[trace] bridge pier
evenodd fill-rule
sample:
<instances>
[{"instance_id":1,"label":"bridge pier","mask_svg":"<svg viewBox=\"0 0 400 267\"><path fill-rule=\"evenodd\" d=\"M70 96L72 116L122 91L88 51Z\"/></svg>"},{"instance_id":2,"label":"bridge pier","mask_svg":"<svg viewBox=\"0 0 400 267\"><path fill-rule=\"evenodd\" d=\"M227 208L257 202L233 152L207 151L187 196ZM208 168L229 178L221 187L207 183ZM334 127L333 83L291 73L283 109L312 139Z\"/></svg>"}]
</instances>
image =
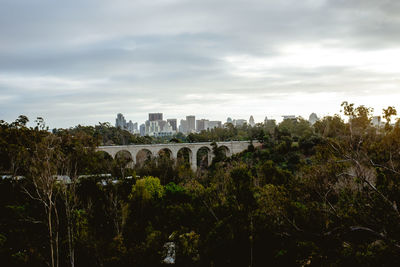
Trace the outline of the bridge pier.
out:
<instances>
[{"instance_id":1,"label":"bridge pier","mask_svg":"<svg viewBox=\"0 0 400 267\"><path fill-rule=\"evenodd\" d=\"M208 166L210 166L212 162L212 160L214 157L213 153L214 152L210 151L208 153L208 163L207 161Z\"/></svg>"},{"instance_id":2,"label":"bridge pier","mask_svg":"<svg viewBox=\"0 0 400 267\"><path fill-rule=\"evenodd\" d=\"M196 171L197 169L197 151L193 152L192 151L191 160L191 167L193 171Z\"/></svg>"}]
</instances>

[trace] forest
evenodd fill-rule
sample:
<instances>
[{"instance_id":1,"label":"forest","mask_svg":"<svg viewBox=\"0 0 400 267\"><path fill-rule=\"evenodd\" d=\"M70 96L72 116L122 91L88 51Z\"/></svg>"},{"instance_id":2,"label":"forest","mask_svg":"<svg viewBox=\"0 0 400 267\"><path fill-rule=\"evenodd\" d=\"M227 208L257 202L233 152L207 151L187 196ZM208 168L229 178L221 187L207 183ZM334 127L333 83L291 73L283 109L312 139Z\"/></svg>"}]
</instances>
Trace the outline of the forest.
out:
<instances>
[{"instance_id":1,"label":"forest","mask_svg":"<svg viewBox=\"0 0 400 267\"><path fill-rule=\"evenodd\" d=\"M393 106L382 110L383 123L372 126L373 109L343 102L340 115L326 116L312 125L304 119L286 120L278 124L235 127L231 125L186 136L179 134L170 140L158 140L148 137L139 137L105 123L94 126L78 126L68 129L48 129L43 118L36 118L34 127L28 127L29 118L21 115L13 122L0 121L0 263L3 266L182 266L400 266L400 121L395 119L397 112ZM113 158L95 148L100 145L135 144L166 142L214 142L227 140L256 140L262 143L262 148L255 148L251 143L246 151L228 157L215 145L213 161L193 172L184 156L176 161L162 155L133 166L125 156Z\"/></svg>"}]
</instances>

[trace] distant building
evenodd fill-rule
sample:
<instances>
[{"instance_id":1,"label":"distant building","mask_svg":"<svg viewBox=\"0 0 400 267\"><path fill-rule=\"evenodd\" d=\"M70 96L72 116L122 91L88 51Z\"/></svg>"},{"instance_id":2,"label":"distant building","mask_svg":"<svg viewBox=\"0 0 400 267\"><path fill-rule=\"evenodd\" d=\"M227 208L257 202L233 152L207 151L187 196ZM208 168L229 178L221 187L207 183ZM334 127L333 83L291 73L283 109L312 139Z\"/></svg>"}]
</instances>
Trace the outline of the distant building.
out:
<instances>
[{"instance_id":1,"label":"distant building","mask_svg":"<svg viewBox=\"0 0 400 267\"><path fill-rule=\"evenodd\" d=\"M179 132L185 133L185 135L188 131L188 127L187 120L183 120L183 119L180 121Z\"/></svg>"},{"instance_id":2,"label":"distant building","mask_svg":"<svg viewBox=\"0 0 400 267\"><path fill-rule=\"evenodd\" d=\"M160 132L161 130L160 126L158 122L159 121L153 121L147 120L145 123L145 131L146 135L153 135L154 132Z\"/></svg>"},{"instance_id":3,"label":"distant building","mask_svg":"<svg viewBox=\"0 0 400 267\"><path fill-rule=\"evenodd\" d=\"M165 121L159 121L159 123L161 126L161 132L176 132L173 129L173 128L169 122Z\"/></svg>"},{"instance_id":4,"label":"distant building","mask_svg":"<svg viewBox=\"0 0 400 267\"><path fill-rule=\"evenodd\" d=\"M274 119L268 119L267 115L264 120L264 126L276 125L276 120Z\"/></svg>"},{"instance_id":5,"label":"distant building","mask_svg":"<svg viewBox=\"0 0 400 267\"><path fill-rule=\"evenodd\" d=\"M143 136L147 135L146 134L146 128L145 124L141 124L140 127L139 132L140 130L140 135Z\"/></svg>"},{"instance_id":6,"label":"distant building","mask_svg":"<svg viewBox=\"0 0 400 267\"><path fill-rule=\"evenodd\" d=\"M380 116L374 116L372 119L371 124L375 127L380 127L382 125L381 118Z\"/></svg>"},{"instance_id":7,"label":"distant building","mask_svg":"<svg viewBox=\"0 0 400 267\"><path fill-rule=\"evenodd\" d=\"M283 115L282 118L283 116L283 120L296 120L297 119L295 115Z\"/></svg>"},{"instance_id":8,"label":"distant building","mask_svg":"<svg viewBox=\"0 0 400 267\"><path fill-rule=\"evenodd\" d=\"M117 128L124 129L128 128L127 127L126 121L124 117L121 113L118 113L117 116L115 126Z\"/></svg>"},{"instance_id":9,"label":"distant building","mask_svg":"<svg viewBox=\"0 0 400 267\"><path fill-rule=\"evenodd\" d=\"M202 130L207 130L209 127L209 120L205 119L200 119L202 120L196 120L196 131L199 132L204 131Z\"/></svg>"},{"instance_id":10,"label":"distant building","mask_svg":"<svg viewBox=\"0 0 400 267\"><path fill-rule=\"evenodd\" d=\"M149 118L150 119L145 122L145 135L158 137L169 136L170 136L177 132L175 131L171 125L171 123L176 125L176 119L171 119L167 121L163 120L163 114L161 113L149 113Z\"/></svg>"},{"instance_id":11,"label":"distant building","mask_svg":"<svg viewBox=\"0 0 400 267\"><path fill-rule=\"evenodd\" d=\"M209 121L208 124L208 129L221 128L222 126L222 122L220 121Z\"/></svg>"},{"instance_id":12,"label":"distant building","mask_svg":"<svg viewBox=\"0 0 400 267\"><path fill-rule=\"evenodd\" d=\"M159 132L155 132L150 134L150 136L159 137L170 137L174 135L176 133L172 131L161 131Z\"/></svg>"},{"instance_id":13,"label":"distant building","mask_svg":"<svg viewBox=\"0 0 400 267\"><path fill-rule=\"evenodd\" d=\"M160 131L165 131L163 130L167 128L169 129L168 125L169 126L167 121L162 120L158 120L160 121L157 121Z\"/></svg>"},{"instance_id":14,"label":"distant building","mask_svg":"<svg viewBox=\"0 0 400 267\"><path fill-rule=\"evenodd\" d=\"M133 134L137 134L139 133L138 129L138 125L137 123L133 123L131 120L127 123L125 118L124 117L121 113L118 113L117 116L116 120L115 127L118 128L129 131L129 132Z\"/></svg>"},{"instance_id":15,"label":"distant building","mask_svg":"<svg viewBox=\"0 0 400 267\"><path fill-rule=\"evenodd\" d=\"M248 122L244 119L236 119L234 120L233 121L233 125L238 127L242 126Z\"/></svg>"},{"instance_id":16,"label":"distant building","mask_svg":"<svg viewBox=\"0 0 400 267\"><path fill-rule=\"evenodd\" d=\"M159 121L163 120L163 113L149 113L149 121Z\"/></svg>"},{"instance_id":17,"label":"distant building","mask_svg":"<svg viewBox=\"0 0 400 267\"><path fill-rule=\"evenodd\" d=\"M252 128L253 127L255 126L255 122L253 116L251 115L249 119L249 124Z\"/></svg>"},{"instance_id":18,"label":"distant building","mask_svg":"<svg viewBox=\"0 0 400 267\"><path fill-rule=\"evenodd\" d=\"M127 124L127 129L130 133L135 134L139 133L138 128L138 124L136 123L134 123L130 120Z\"/></svg>"},{"instance_id":19,"label":"distant building","mask_svg":"<svg viewBox=\"0 0 400 267\"><path fill-rule=\"evenodd\" d=\"M317 115L315 114L317 113L311 113L309 117L309 123L312 125L314 125L319 119Z\"/></svg>"},{"instance_id":20,"label":"distant building","mask_svg":"<svg viewBox=\"0 0 400 267\"><path fill-rule=\"evenodd\" d=\"M167 119L167 121L170 125L172 128L172 130L176 132L177 130L177 119Z\"/></svg>"},{"instance_id":21,"label":"distant building","mask_svg":"<svg viewBox=\"0 0 400 267\"><path fill-rule=\"evenodd\" d=\"M191 115L190 116L186 116L187 126L187 132L195 132L196 128L196 123L195 116Z\"/></svg>"}]
</instances>

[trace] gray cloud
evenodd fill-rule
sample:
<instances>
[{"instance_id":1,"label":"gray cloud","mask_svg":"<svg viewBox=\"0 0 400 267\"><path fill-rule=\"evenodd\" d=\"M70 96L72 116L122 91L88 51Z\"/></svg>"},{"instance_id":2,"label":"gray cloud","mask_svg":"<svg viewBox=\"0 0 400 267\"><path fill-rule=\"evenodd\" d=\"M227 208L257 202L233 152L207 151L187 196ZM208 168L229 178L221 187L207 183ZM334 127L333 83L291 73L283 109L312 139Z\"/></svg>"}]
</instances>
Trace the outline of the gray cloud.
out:
<instances>
[{"instance_id":1,"label":"gray cloud","mask_svg":"<svg viewBox=\"0 0 400 267\"><path fill-rule=\"evenodd\" d=\"M353 0L349 1L308 0L264 1L181 1L81 0L57 2L49 0L0 0L0 117L11 122L20 114L45 117L51 127L67 127L77 124L92 124L101 121L113 121L116 112L122 112L135 121L144 121L147 112L162 111L169 117L183 117L188 113L212 119L225 119L229 114L246 117L253 113L259 121L266 115L272 116L292 112L305 116L307 112L314 111L324 114L338 111L341 100L370 101L366 96L374 96L382 102L371 103L377 107L385 104L380 96L388 96L388 103L398 95L400 58L400 36L397 32L400 27L400 4L396 1Z\"/></svg>"}]
</instances>

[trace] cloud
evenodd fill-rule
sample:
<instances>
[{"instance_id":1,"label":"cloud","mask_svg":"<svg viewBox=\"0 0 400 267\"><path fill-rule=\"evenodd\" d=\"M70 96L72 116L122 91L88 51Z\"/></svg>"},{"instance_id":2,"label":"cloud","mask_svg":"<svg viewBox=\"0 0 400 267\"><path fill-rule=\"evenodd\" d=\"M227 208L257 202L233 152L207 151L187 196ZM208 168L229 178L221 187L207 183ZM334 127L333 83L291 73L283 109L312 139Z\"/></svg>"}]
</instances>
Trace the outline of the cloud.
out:
<instances>
[{"instance_id":1,"label":"cloud","mask_svg":"<svg viewBox=\"0 0 400 267\"><path fill-rule=\"evenodd\" d=\"M78 124L93 124L99 121L113 121L116 113L121 112L134 121L144 121L148 112L161 111L168 117L182 118L188 114L214 119L224 119L228 116L248 117L252 114L258 119L290 113L306 116L313 111L321 114L336 113L342 100L349 100L361 104L365 101L378 108L395 99L399 90L400 35L396 34L400 26L400 4L396 1L355 0L257 1L206 0L202 1L166 0L161 1L101 0L75 0L60 2L48 0L1 0L0 5L0 117L11 122L21 113L32 117L43 116L51 127L68 127Z\"/></svg>"}]
</instances>

